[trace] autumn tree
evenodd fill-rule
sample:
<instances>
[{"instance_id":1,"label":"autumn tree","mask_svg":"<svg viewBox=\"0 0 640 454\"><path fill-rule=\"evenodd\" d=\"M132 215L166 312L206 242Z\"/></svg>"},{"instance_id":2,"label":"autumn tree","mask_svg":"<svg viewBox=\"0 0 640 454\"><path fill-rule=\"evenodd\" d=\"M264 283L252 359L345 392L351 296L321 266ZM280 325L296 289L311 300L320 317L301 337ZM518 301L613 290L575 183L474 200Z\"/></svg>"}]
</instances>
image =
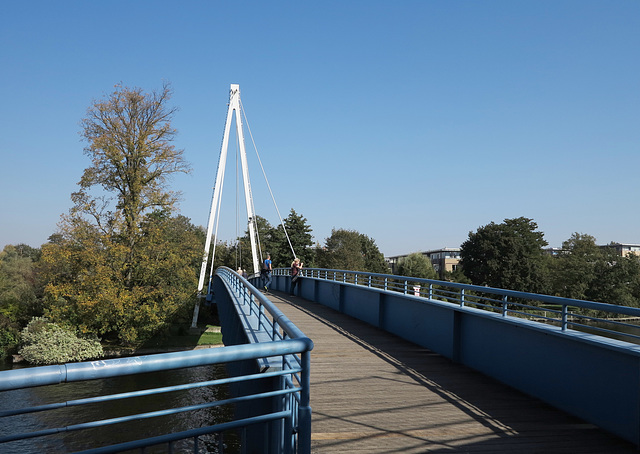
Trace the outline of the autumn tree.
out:
<instances>
[{"instance_id":1,"label":"autumn tree","mask_svg":"<svg viewBox=\"0 0 640 454\"><path fill-rule=\"evenodd\" d=\"M94 164L85 170L79 183L81 189L71 196L75 203L74 214L91 215L99 227L106 228L115 225L127 252L123 270L127 285L131 287L135 264L134 260L136 245L139 240L141 216L154 209L171 209L176 201L176 195L167 189L168 178L177 173L189 173L189 167L183 159L183 150L176 149L172 142L177 132L171 125L171 120L177 109L167 106L173 92L166 83L159 92L144 93L142 89L117 86L115 91L104 100L95 101L82 121L82 135L89 145L84 150ZM95 188L100 189L115 201L115 210L111 211L105 195L95 196L90 192Z\"/></svg>"},{"instance_id":2,"label":"autumn tree","mask_svg":"<svg viewBox=\"0 0 640 454\"><path fill-rule=\"evenodd\" d=\"M168 189L169 178L175 174L190 172L181 151L172 144L177 132L170 123L177 109L168 106L172 91L166 83L159 92L145 93L142 89L117 86L113 93L93 103L82 121L82 136L89 142L84 151L93 164L85 170L79 182L80 189L72 194L73 208L62 219L58 232L43 249L44 268L48 275L47 298L49 314L55 322L62 321L103 336L115 336L122 342L132 344L142 341L165 323L189 298L187 289L195 279L198 259L192 257L201 255L200 235L185 218L172 216L177 195Z\"/></svg>"}]
</instances>

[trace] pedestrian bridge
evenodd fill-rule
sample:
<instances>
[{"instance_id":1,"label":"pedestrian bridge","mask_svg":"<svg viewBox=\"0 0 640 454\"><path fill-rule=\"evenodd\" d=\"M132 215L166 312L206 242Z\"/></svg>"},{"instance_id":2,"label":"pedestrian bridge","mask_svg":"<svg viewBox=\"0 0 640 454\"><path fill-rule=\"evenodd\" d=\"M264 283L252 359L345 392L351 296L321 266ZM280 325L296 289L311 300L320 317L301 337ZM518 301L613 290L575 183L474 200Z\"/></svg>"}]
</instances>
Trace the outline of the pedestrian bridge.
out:
<instances>
[{"instance_id":1,"label":"pedestrian bridge","mask_svg":"<svg viewBox=\"0 0 640 454\"><path fill-rule=\"evenodd\" d=\"M622 319L640 317L638 309L445 282L336 270L306 269L295 295L290 295L288 269L275 270L271 291L262 294L259 277L246 280L227 268L219 268L212 285L221 317L225 347L212 349L0 372L0 390L11 391L19 388L210 364L226 364L230 377L210 382L184 384L180 386L229 386L230 396L223 401L193 403L193 407L231 405L235 410L234 420L213 422L180 433L139 440L112 440L115 446L95 447L87 439L88 452L116 452L153 446L166 446L158 451L205 452L203 437L215 435L217 452L233 452L223 436L238 435L240 452L560 452L638 452L640 423L640 351L636 326ZM85 422L15 434L2 433L1 443L28 443L35 439L144 418L155 418L160 412L179 415L194 408L173 408L145 414L129 414L111 420ZM4 399L0 414L3 418L136 396L98 396L16 408ZM171 389L138 391L168 393ZM618 319L604 323L603 316Z\"/></svg>"}]
</instances>

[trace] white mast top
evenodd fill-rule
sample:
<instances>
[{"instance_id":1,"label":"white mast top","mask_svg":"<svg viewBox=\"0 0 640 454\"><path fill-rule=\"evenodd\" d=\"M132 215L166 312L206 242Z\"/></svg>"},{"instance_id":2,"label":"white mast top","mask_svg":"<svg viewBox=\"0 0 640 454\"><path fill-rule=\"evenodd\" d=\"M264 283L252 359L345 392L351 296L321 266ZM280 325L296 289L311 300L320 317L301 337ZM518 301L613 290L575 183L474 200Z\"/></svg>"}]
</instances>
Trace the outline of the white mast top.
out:
<instances>
[{"instance_id":1,"label":"white mast top","mask_svg":"<svg viewBox=\"0 0 640 454\"><path fill-rule=\"evenodd\" d=\"M199 295L203 288L211 243L213 238L213 252L212 263L215 256L215 251L217 236L217 231L222 189L224 184L224 178L231 123L235 111L236 127L239 142L246 207L252 252L253 272L258 274L260 270L255 227L255 219L246 153L240 108L240 89L239 84L231 84L228 110L214 189L214 193L209 217L205 247L198 288Z\"/></svg>"}]
</instances>

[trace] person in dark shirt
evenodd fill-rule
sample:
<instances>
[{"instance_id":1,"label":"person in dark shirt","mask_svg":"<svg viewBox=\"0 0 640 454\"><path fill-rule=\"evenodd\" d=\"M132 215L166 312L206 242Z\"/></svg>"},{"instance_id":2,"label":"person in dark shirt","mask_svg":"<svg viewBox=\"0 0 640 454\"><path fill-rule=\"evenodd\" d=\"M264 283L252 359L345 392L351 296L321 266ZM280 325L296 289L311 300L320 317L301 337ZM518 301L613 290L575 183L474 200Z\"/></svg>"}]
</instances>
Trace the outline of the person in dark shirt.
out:
<instances>
[{"instance_id":1,"label":"person in dark shirt","mask_svg":"<svg viewBox=\"0 0 640 454\"><path fill-rule=\"evenodd\" d=\"M268 254L266 259L264 260L261 272L262 272L262 277L264 289L266 291L268 291L272 280L271 274L272 272L272 265L271 256Z\"/></svg>"}]
</instances>

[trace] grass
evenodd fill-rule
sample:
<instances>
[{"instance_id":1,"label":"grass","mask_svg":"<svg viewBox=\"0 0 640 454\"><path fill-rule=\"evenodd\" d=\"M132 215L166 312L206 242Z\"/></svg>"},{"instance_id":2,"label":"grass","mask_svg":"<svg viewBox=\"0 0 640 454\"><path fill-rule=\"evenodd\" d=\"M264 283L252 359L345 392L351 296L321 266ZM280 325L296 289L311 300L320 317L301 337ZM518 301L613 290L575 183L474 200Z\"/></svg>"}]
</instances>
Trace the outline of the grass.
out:
<instances>
[{"instance_id":1,"label":"grass","mask_svg":"<svg viewBox=\"0 0 640 454\"><path fill-rule=\"evenodd\" d=\"M219 332L221 327L214 325L207 325L202 334L190 334L189 326L176 326L171 327L168 335L160 335L153 338L146 342L138 348L134 349L127 347L113 345L109 347L105 347L106 350L118 350L123 352L128 350L132 353L137 350L152 349L158 350L185 349L194 348L197 346L207 346L222 345L222 334Z\"/></svg>"},{"instance_id":2,"label":"grass","mask_svg":"<svg viewBox=\"0 0 640 454\"><path fill-rule=\"evenodd\" d=\"M198 338L197 345L222 345L222 333L218 332L205 332ZM208 328L213 325L207 325Z\"/></svg>"},{"instance_id":3,"label":"grass","mask_svg":"<svg viewBox=\"0 0 640 454\"><path fill-rule=\"evenodd\" d=\"M189 334L185 328L173 330L169 336L157 339L153 339L146 345L158 348L167 348L178 347L182 348L209 345L222 345L222 335L219 331L219 327L212 325L206 325L206 330L201 334Z\"/></svg>"}]
</instances>

